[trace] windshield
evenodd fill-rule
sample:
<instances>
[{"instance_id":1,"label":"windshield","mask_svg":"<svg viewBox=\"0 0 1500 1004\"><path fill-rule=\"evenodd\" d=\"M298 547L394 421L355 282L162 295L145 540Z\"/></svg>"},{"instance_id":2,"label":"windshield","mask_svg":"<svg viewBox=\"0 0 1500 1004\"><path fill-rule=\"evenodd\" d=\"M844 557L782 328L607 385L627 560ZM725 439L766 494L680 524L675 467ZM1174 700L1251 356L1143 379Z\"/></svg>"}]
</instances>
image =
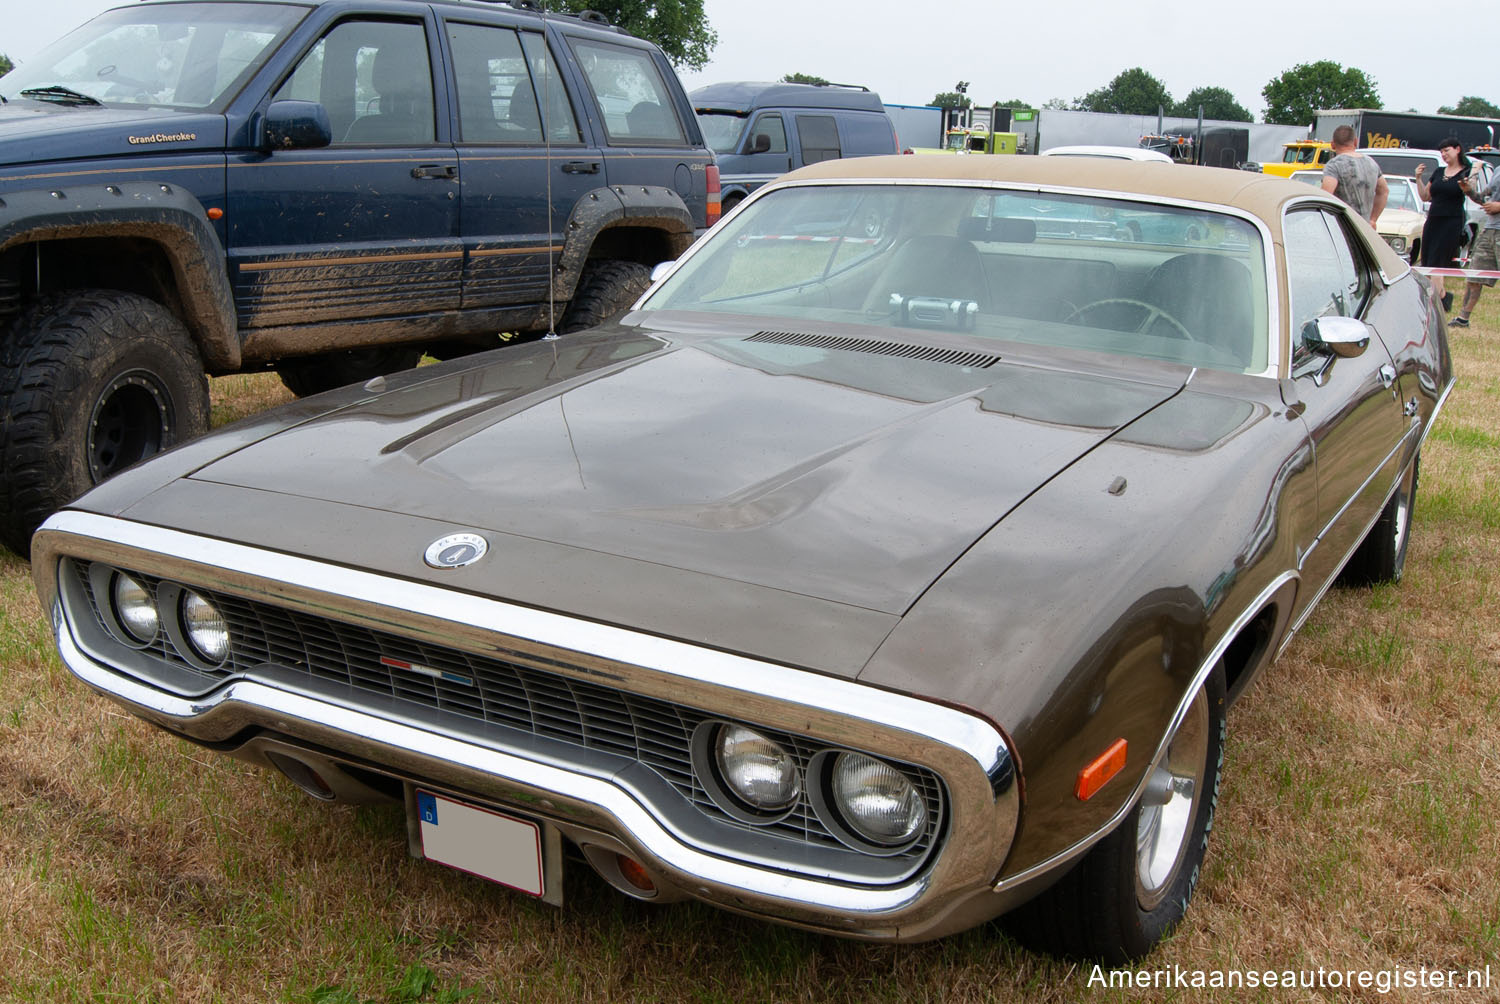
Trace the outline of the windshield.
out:
<instances>
[{"instance_id":1,"label":"windshield","mask_svg":"<svg viewBox=\"0 0 1500 1004\"><path fill-rule=\"evenodd\" d=\"M1440 158L1435 155L1426 155L1367 153L1381 169L1383 173L1399 175L1405 177L1414 177L1416 167L1425 162L1428 166L1428 177L1430 178L1434 169L1442 169L1443 165Z\"/></svg>"},{"instance_id":2,"label":"windshield","mask_svg":"<svg viewBox=\"0 0 1500 1004\"><path fill-rule=\"evenodd\" d=\"M735 152L748 119L748 113L743 113L697 110L696 115L706 142L710 149L717 153L729 154Z\"/></svg>"},{"instance_id":3,"label":"windshield","mask_svg":"<svg viewBox=\"0 0 1500 1004\"><path fill-rule=\"evenodd\" d=\"M1405 177L1387 177L1389 193L1385 209L1400 209L1421 212L1422 208L1413 187Z\"/></svg>"},{"instance_id":4,"label":"windshield","mask_svg":"<svg viewBox=\"0 0 1500 1004\"><path fill-rule=\"evenodd\" d=\"M274 49L275 44L306 14L306 8L265 4L145 4L108 11L60 39L0 79L0 92L9 100L23 97L69 104L148 105L193 109L220 108Z\"/></svg>"},{"instance_id":5,"label":"windshield","mask_svg":"<svg viewBox=\"0 0 1500 1004\"><path fill-rule=\"evenodd\" d=\"M982 338L1091 349L1244 372L1263 373L1268 359L1267 287L1262 239L1251 223L1215 212L1080 195L937 185L814 185L776 190L753 202L697 250L643 305L646 310L686 310L775 316L806 325L830 322L962 333Z\"/></svg>"}]
</instances>

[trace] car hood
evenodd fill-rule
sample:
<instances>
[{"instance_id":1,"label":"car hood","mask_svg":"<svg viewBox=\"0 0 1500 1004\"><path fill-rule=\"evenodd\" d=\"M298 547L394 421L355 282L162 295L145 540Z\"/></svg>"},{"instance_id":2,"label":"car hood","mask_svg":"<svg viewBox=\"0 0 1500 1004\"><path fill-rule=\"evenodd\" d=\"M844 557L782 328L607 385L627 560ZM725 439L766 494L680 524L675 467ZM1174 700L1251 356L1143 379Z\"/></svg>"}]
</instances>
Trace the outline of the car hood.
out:
<instances>
[{"instance_id":1,"label":"car hood","mask_svg":"<svg viewBox=\"0 0 1500 1004\"><path fill-rule=\"evenodd\" d=\"M633 329L502 350L484 364L464 364L403 388L381 393L242 448L195 471L192 479L422 518L452 527L520 537L895 614L903 613L960 554L1030 493L1119 428L1175 393L1186 370L1154 381L1024 363L988 353L947 363L885 356L891 343L852 336L835 348L785 343L786 334L698 336Z\"/></svg>"},{"instance_id":2,"label":"car hood","mask_svg":"<svg viewBox=\"0 0 1500 1004\"><path fill-rule=\"evenodd\" d=\"M199 112L179 112L150 107L78 106L26 99L14 99L0 107L0 164L43 163L56 160L76 159L80 150L87 150L90 158L201 150L224 150L228 126L223 116Z\"/></svg>"},{"instance_id":3,"label":"car hood","mask_svg":"<svg viewBox=\"0 0 1500 1004\"><path fill-rule=\"evenodd\" d=\"M1385 209L1376 222L1377 233L1383 234L1407 234L1413 231L1420 231L1425 222L1425 214L1403 209Z\"/></svg>"}]
</instances>

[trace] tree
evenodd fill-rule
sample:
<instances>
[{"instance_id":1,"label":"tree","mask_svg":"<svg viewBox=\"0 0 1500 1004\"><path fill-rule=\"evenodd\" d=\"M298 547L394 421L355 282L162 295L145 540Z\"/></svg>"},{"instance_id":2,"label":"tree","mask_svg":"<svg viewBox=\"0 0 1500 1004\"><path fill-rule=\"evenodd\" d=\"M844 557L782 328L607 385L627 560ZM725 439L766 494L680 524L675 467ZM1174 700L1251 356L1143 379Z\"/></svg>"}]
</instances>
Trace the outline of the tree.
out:
<instances>
[{"instance_id":1,"label":"tree","mask_svg":"<svg viewBox=\"0 0 1500 1004\"><path fill-rule=\"evenodd\" d=\"M1029 103L1020 99L1012 99L1010 100L1003 100L991 103L1003 108L1022 109L1027 109L1036 107Z\"/></svg>"},{"instance_id":2,"label":"tree","mask_svg":"<svg viewBox=\"0 0 1500 1004\"><path fill-rule=\"evenodd\" d=\"M781 77L781 82L790 83L818 85L828 85L830 81L819 76L800 73L791 73Z\"/></svg>"},{"instance_id":3,"label":"tree","mask_svg":"<svg viewBox=\"0 0 1500 1004\"><path fill-rule=\"evenodd\" d=\"M1488 118L1500 118L1500 107L1482 98L1475 96L1463 96L1455 106L1443 106L1438 109L1438 114L1468 116Z\"/></svg>"},{"instance_id":4,"label":"tree","mask_svg":"<svg viewBox=\"0 0 1500 1004\"><path fill-rule=\"evenodd\" d=\"M1105 87L1088 93L1076 103L1079 109L1087 111L1147 115L1156 113L1159 107L1172 108L1172 100L1164 84L1142 68L1136 67L1121 72Z\"/></svg>"},{"instance_id":5,"label":"tree","mask_svg":"<svg viewBox=\"0 0 1500 1004\"><path fill-rule=\"evenodd\" d=\"M1170 109L1170 114L1180 117L1195 118L1201 105L1205 118L1227 121L1253 121L1253 115L1236 101L1233 94L1224 87L1197 87Z\"/></svg>"},{"instance_id":6,"label":"tree","mask_svg":"<svg viewBox=\"0 0 1500 1004\"><path fill-rule=\"evenodd\" d=\"M1267 103L1265 118L1266 123L1289 125L1312 125L1316 111L1330 109L1383 108L1374 83L1364 71L1351 67L1346 70L1336 62L1323 60L1309 64L1299 64L1269 81L1261 92Z\"/></svg>"},{"instance_id":7,"label":"tree","mask_svg":"<svg viewBox=\"0 0 1500 1004\"><path fill-rule=\"evenodd\" d=\"M10 72L14 67L13 61L6 54L0 54L0 76Z\"/></svg>"},{"instance_id":8,"label":"tree","mask_svg":"<svg viewBox=\"0 0 1500 1004\"><path fill-rule=\"evenodd\" d=\"M710 53L717 43L719 37L709 24L704 7L705 0L652 0L646 3L639 0L561 0L560 8L573 14L592 9L633 35L648 39L658 44L675 67L700 70L708 63Z\"/></svg>"},{"instance_id":9,"label":"tree","mask_svg":"<svg viewBox=\"0 0 1500 1004\"><path fill-rule=\"evenodd\" d=\"M953 91L938 93L929 104L946 109L968 109L972 104L966 93L969 85L968 81L958 81Z\"/></svg>"}]
</instances>

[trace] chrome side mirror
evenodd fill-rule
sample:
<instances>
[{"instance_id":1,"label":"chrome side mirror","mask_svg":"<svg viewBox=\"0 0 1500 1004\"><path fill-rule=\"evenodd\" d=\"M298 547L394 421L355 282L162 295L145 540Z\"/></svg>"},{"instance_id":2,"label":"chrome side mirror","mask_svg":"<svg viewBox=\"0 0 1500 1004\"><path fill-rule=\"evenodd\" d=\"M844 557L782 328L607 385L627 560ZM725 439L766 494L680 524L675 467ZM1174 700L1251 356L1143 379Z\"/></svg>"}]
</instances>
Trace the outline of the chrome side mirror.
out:
<instances>
[{"instance_id":1,"label":"chrome side mirror","mask_svg":"<svg viewBox=\"0 0 1500 1004\"><path fill-rule=\"evenodd\" d=\"M1340 316L1328 316L1311 320L1304 325L1302 335L1303 344L1313 352L1321 352L1344 358L1360 356L1368 347L1372 333L1370 328L1358 319Z\"/></svg>"}]
</instances>

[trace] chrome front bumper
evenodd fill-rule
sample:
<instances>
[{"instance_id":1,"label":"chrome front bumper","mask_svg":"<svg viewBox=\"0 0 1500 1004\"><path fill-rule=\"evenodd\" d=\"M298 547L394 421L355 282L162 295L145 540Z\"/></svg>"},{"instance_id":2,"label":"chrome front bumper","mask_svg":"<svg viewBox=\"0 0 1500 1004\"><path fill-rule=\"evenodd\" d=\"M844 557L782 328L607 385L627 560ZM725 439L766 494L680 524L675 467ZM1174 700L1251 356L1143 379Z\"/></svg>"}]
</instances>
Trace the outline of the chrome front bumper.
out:
<instances>
[{"instance_id":1,"label":"chrome front bumper","mask_svg":"<svg viewBox=\"0 0 1500 1004\"><path fill-rule=\"evenodd\" d=\"M578 843L617 847L643 863L670 888L729 909L833 933L873 939L922 940L961 930L1020 901L1020 890L993 891L1017 824L1020 798L1009 746L994 725L974 714L839 679L475 596L81 511L52 516L33 541L33 571L65 664L86 684L168 731L232 752L283 744L544 820ZM111 665L70 618L58 574L65 557L97 561L295 609L305 609L482 654L503 647L570 656L557 672L597 684L603 677L626 692L662 698L921 765L939 775L948 793L947 834L920 872L898 883L871 886L786 863L736 857L732 848L694 846L652 802L652 795L620 772L495 744L366 704L277 680L234 677L200 695L173 694Z\"/></svg>"}]
</instances>

